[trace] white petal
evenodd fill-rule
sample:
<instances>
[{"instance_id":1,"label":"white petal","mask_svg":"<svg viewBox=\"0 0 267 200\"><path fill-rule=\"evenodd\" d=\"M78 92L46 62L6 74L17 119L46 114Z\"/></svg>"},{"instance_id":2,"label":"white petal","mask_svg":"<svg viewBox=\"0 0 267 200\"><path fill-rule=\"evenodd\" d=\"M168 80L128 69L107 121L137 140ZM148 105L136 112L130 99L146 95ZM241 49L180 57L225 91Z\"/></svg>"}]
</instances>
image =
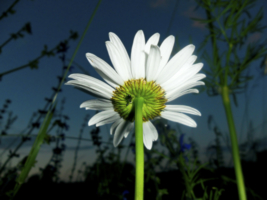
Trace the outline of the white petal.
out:
<instances>
[{"instance_id":1,"label":"white petal","mask_svg":"<svg viewBox=\"0 0 267 200\"><path fill-rule=\"evenodd\" d=\"M180 70L178 73L176 81L170 82L170 84L174 84L175 86L176 87L182 83L187 81L192 78L202 69L203 65L203 63L199 63L195 64L191 66L187 69ZM200 80L199 78L198 80Z\"/></svg>"},{"instance_id":2,"label":"white petal","mask_svg":"<svg viewBox=\"0 0 267 200\"><path fill-rule=\"evenodd\" d=\"M158 133L156 129L153 124L149 121L148 122L144 122L143 125L143 136L144 144L146 147L146 148L150 150L152 147L152 142L157 140L158 138Z\"/></svg>"},{"instance_id":3,"label":"white petal","mask_svg":"<svg viewBox=\"0 0 267 200\"><path fill-rule=\"evenodd\" d=\"M195 121L186 115L181 113L179 113L168 111L162 111L161 113L161 117L171 121L177 122L185 125L191 127L196 127L197 125Z\"/></svg>"},{"instance_id":4,"label":"white petal","mask_svg":"<svg viewBox=\"0 0 267 200\"><path fill-rule=\"evenodd\" d=\"M180 105L166 105L165 109L164 110L175 112L180 112L190 114L197 115L201 116L201 113L196 109L188 106Z\"/></svg>"},{"instance_id":5,"label":"white petal","mask_svg":"<svg viewBox=\"0 0 267 200\"><path fill-rule=\"evenodd\" d=\"M119 114L115 112L116 113L112 116L96 124L96 127L111 123L112 123L121 118Z\"/></svg>"},{"instance_id":6,"label":"white petal","mask_svg":"<svg viewBox=\"0 0 267 200\"><path fill-rule=\"evenodd\" d=\"M123 120L124 121L120 123L116 129L115 132L113 140L114 147L117 147L123 138L125 134L127 134L129 131L130 133L129 126L131 126L131 122L130 122Z\"/></svg>"},{"instance_id":7,"label":"white petal","mask_svg":"<svg viewBox=\"0 0 267 200\"><path fill-rule=\"evenodd\" d=\"M111 117L113 117L116 115L114 114L118 114L113 110L105 110L107 111L103 111L94 115L89 121L88 124L90 126L100 122L107 119Z\"/></svg>"},{"instance_id":8,"label":"white petal","mask_svg":"<svg viewBox=\"0 0 267 200\"><path fill-rule=\"evenodd\" d=\"M108 52L110 58L113 65L117 72L121 77L124 81L131 79L131 75L130 75L128 70L126 66L128 64L126 59L121 56L120 53L116 47L112 42L108 41L107 40L106 45Z\"/></svg>"},{"instance_id":9,"label":"white petal","mask_svg":"<svg viewBox=\"0 0 267 200\"><path fill-rule=\"evenodd\" d=\"M192 55L186 60L184 64L179 67L180 68L176 70L170 75L169 79L167 79L161 84L163 88L166 88L166 90L176 87L177 83L178 80L180 85L180 80L185 72L190 73L192 68L193 63L196 61L197 57L198 56Z\"/></svg>"},{"instance_id":10,"label":"white petal","mask_svg":"<svg viewBox=\"0 0 267 200\"><path fill-rule=\"evenodd\" d=\"M128 69L127 70L130 76L130 79L132 79L131 67L130 66L131 62L130 64L130 59L128 54L123 44L117 35L111 32L109 34L110 41L115 45L119 52L119 53L124 61L125 65L124 67Z\"/></svg>"},{"instance_id":11,"label":"white petal","mask_svg":"<svg viewBox=\"0 0 267 200\"><path fill-rule=\"evenodd\" d=\"M66 83L76 83L82 85L86 87L93 88L91 89L102 91L103 93L107 93L107 94L112 96L114 89L102 81L99 80L93 77L87 75L76 73L75 73L68 76L70 78L76 79L76 81L69 81Z\"/></svg>"},{"instance_id":12,"label":"white petal","mask_svg":"<svg viewBox=\"0 0 267 200\"><path fill-rule=\"evenodd\" d=\"M165 82L173 76L184 64L192 54L195 48L195 46L193 45L189 45L185 47L174 56L166 65L162 70L156 81L159 84L161 84Z\"/></svg>"},{"instance_id":13,"label":"white petal","mask_svg":"<svg viewBox=\"0 0 267 200\"><path fill-rule=\"evenodd\" d=\"M152 135L151 130L147 123L143 123L143 139L145 147L150 150L152 147L153 137L153 133Z\"/></svg>"},{"instance_id":14,"label":"white petal","mask_svg":"<svg viewBox=\"0 0 267 200\"><path fill-rule=\"evenodd\" d=\"M133 122L129 124L127 129L124 135L125 138L127 138L128 134L132 131L134 127L134 123Z\"/></svg>"},{"instance_id":15,"label":"white petal","mask_svg":"<svg viewBox=\"0 0 267 200\"><path fill-rule=\"evenodd\" d=\"M170 97L171 96L174 94L176 94L178 92L183 92L181 91L186 90L190 88L190 87L194 87L198 85L204 85L205 83L201 81L198 81L206 77L206 75L204 74L197 74L188 80L181 83L171 90L166 90L168 91L164 90L166 91L166 96Z\"/></svg>"},{"instance_id":16,"label":"white petal","mask_svg":"<svg viewBox=\"0 0 267 200\"><path fill-rule=\"evenodd\" d=\"M145 44L145 39L144 34L142 30L139 30L136 34L134 39L132 48L131 53L131 65L132 75L134 79L145 78L145 54L144 50Z\"/></svg>"},{"instance_id":17,"label":"white petal","mask_svg":"<svg viewBox=\"0 0 267 200\"><path fill-rule=\"evenodd\" d=\"M151 45L157 45L160 37L160 34L158 33L153 34L151 37L150 37L145 45L144 52L145 50L145 53L149 54Z\"/></svg>"},{"instance_id":18,"label":"white petal","mask_svg":"<svg viewBox=\"0 0 267 200\"><path fill-rule=\"evenodd\" d=\"M110 134L113 135L113 133L114 133L117 126L125 120L122 118L118 119L117 119L112 125L110 129Z\"/></svg>"},{"instance_id":19,"label":"white petal","mask_svg":"<svg viewBox=\"0 0 267 200\"><path fill-rule=\"evenodd\" d=\"M153 124L154 123L152 123L149 121L147 122L152 132L153 136L153 139L155 142L158 138L158 134L157 130Z\"/></svg>"},{"instance_id":20,"label":"white petal","mask_svg":"<svg viewBox=\"0 0 267 200\"><path fill-rule=\"evenodd\" d=\"M170 92L166 94L166 98L168 99L168 103L169 102L177 98L179 97L177 96L182 96L179 94L186 90L196 86L203 85L205 85L205 83L201 81L197 81L199 82L192 82L189 84L187 84L182 87L175 89Z\"/></svg>"},{"instance_id":21,"label":"white petal","mask_svg":"<svg viewBox=\"0 0 267 200\"><path fill-rule=\"evenodd\" d=\"M89 53L86 53L86 56L88 60L90 63L104 80L113 87L115 88L119 86L119 85L123 85L124 83L123 79L122 79L112 67L103 60L93 54Z\"/></svg>"},{"instance_id":22,"label":"white petal","mask_svg":"<svg viewBox=\"0 0 267 200\"><path fill-rule=\"evenodd\" d=\"M160 62L161 57L160 55L160 51L159 47L152 45L151 46L150 53L149 53L147 62L146 67L146 77L147 81L152 81L156 79L156 75L158 74L158 69Z\"/></svg>"},{"instance_id":23,"label":"white petal","mask_svg":"<svg viewBox=\"0 0 267 200\"><path fill-rule=\"evenodd\" d=\"M172 52L175 41L175 37L171 35L165 39L162 43L160 47L160 50L162 58L160 63L159 70L160 72L163 68L167 63L170 57L171 53Z\"/></svg>"},{"instance_id":24,"label":"white petal","mask_svg":"<svg viewBox=\"0 0 267 200\"><path fill-rule=\"evenodd\" d=\"M113 109L113 105L111 101L110 100L100 99L92 99L94 100L90 100L83 102L80 106L80 108L84 108L85 107L87 111L88 109L95 110L106 110Z\"/></svg>"},{"instance_id":25,"label":"white petal","mask_svg":"<svg viewBox=\"0 0 267 200\"><path fill-rule=\"evenodd\" d=\"M104 90L99 89L95 89L91 88L87 85L82 82L77 81L75 80L71 80L64 84L67 85L72 85L76 87L76 88L81 90L89 94L98 98L104 98L109 99L113 96L111 94L103 91Z\"/></svg>"},{"instance_id":26,"label":"white petal","mask_svg":"<svg viewBox=\"0 0 267 200\"><path fill-rule=\"evenodd\" d=\"M178 98L179 97L180 97L187 94L194 93L198 93L200 92L196 89L189 89L182 92L179 92L179 94L174 96L170 98L169 98L167 102L170 102Z\"/></svg>"},{"instance_id":27,"label":"white petal","mask_svg":"<svg viewBox=\"0 0 267 200\"><path fill-rule=\"evenodd\" d=\"M166 92L172 89L177 87L177 85L179 85L184 82L185 82L185 78L186 78L184 74L187 73L191 74L195 72L192 69L193 64L197 58L197 56L193 55L182 65L178 71L177 71L163 83L161 85L165 90ZM197 73L196 71L195 75Z\"/></svg>"}]
</instances>

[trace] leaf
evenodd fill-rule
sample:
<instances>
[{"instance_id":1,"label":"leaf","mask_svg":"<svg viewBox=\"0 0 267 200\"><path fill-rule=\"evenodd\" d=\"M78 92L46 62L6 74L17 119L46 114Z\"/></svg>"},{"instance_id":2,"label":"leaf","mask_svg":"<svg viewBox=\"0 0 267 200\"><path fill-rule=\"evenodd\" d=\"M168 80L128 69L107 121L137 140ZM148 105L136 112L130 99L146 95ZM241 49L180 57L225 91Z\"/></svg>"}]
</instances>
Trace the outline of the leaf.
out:
<instances>
[{"instance_id":1,"label":"leaf","mask_svg":"<svg viewBox=\"0 0 267 200\"><path fill-rule=\"evenodd\" d=\"M53 116L53 111L55 107L54 105L53 109L48 112L45 118L39 131L35 141L28 156L25 164L19 176L16 181L16 184L14 188L12 193L14 198L15 194L16 195L19 190L21 186L25 181L32 167L34 166L36 158L39 152L41 144L42 144L46 135L46 130L47 132L48 127Z\"/></svg>"}]
</instances>

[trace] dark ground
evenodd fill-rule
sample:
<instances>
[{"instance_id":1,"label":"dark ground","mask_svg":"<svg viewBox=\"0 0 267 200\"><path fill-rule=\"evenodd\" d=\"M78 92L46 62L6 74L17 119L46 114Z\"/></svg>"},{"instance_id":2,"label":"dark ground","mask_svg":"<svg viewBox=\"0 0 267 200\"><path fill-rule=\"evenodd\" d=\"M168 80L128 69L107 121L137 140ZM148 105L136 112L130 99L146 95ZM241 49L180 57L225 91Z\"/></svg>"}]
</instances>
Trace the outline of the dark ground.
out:
<instances>
[{"instance_id":1,"label":"dark ground","mask_svg":"<svg viewBox=\"0 0 267 200\"><path fill-rule=\"evenodd\" d=\"M119 176L118 171L118 166L114 166L110 164L102 165L98 168L100 173L96 174L94 167L92 169L93 173L88 173L85 182L63 183L65 182L56 183L51 180L48 175L44 176L41 178L37 175L30 177L27 183L23 185L21 189L14 200L27 199L99 199L107 200L114 199L123 199L122 193L127 189L129 193L124 196L128 200L132 200L134 196L134 170L133 166L129 164L125 165L123 170ZM267 150L257 153L257 162L242 162L243 172L244 174L248 200L259 199L266 200L267 198L266 184L267 176L267 164L266 160L267 154ZM207 169L203 169L199 171L199 179L214 179L203 183L209 192L213 187L220 189L224 189L220 198L220 200L227 200L238 199L237 188L235 181L234 168L220 168L212 171ZM159 189L168 189L168 195L163 195L163 200L181 199L182 193L185 189L182 178L179 170L176 170L167 172L154 174L160 179ZM156 199L157 191L154 180L148 180L145 184L145 199ZM203 196L203 190L200 184L194 188L195 195L199 198ZM0 200L9 199L7 196L2 193ZM5 192L12 188L12 184L9 184L9 186L5 188Z\"/></svg>"}]
</instances>

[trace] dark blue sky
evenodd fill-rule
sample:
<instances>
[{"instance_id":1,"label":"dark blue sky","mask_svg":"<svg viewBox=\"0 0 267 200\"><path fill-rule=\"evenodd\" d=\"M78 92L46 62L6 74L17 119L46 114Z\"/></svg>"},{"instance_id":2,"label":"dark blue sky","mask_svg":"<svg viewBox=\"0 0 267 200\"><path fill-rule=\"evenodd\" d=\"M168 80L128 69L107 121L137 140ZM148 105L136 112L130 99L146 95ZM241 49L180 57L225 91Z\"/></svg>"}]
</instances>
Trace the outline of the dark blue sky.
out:
<instances>
[{"instance_id":1,"label":"dark blue sky","mask_svg":"<svg viewBox=\"0 0 267 200\"><path fill-rule=\"evenodd\" d=\"M129 54L135 33L142 28L147 39L153 34L157 32L161 35L160 42L170 34L177 36L180 47L184 47L190 43L189 36L197 49L208 32L204 25L191 20L190 17L205 18L205 13L202 9L195 10L195 1L179 1L178 8L175 14L173 22L168 33L167 32L175 5L175 0L137 0L133 1L117 0L107 1L103 0L78 52L75 61L95 77L100 78L90 65L85 57L85 53L90 52L110 63L109 57L105 45L110 31L118 35L124 44ZM97 3L96 0L92 1L82 0L77 1L69 0L60 1L44 0L26 1L18 2L15 8L16 13L0 21L0 45L4 42L10 35L20 29L26 22L30 22L32 27L32 35L27 35L23 38L11 42L3 48L0 57L0 73L25 64L39 55L45 43L50 48L54 47L59 41L68 37L70 30L76 31L81 35ZM51 88L57 85L57 76L61 74L62 63L55 57L40 59L39 70L26 69L4 76L0 84L0 106L8 98L12 100L10 107L14 114L18 115L18 119L12 127L9 133L17 134L26 126L33 112L43 107L45 103L44 98L50 96L52 92ZM214 141L214 133L207 128L207 120L209 115L213 115L219 127L223 133L227 133L227 125L222 103L220 97L208 97L205 92L198 95L187 95L174 101L174 104L188 105L197 109L202 113L202 117L191 116L197 123L197 128L191 128L181 125L182 131L186 134L186 138L193 137L202 149ZM94 98L70 86L64 85L58 97L58 102L66 96L66 101L64 113L70 117L68 136L77 136L85 115L89 113L91 117L95 113L79 108L80 104L85 101ZM267 112L266 107L266 79L259 67L262 60L253 63L250 72L258 78L251 81L249 88L255 83L259 84L249 94L249 100L247 120L253 120L255 127L262 124ZM248 100L244 94L238 96L239 108L233 107L233 111L239 138L246 138L246 125L242 124L246 104ZM248 43L266 39L266 31L262 33L256 33L248 37ZM67 59L70 59L79 40L77 40L71 42L67 55ZM0 1L0 13L7 9L13 1ZM253 10L252 15L256 13L260 7L267 8L265 1L260 1ZM110 133L105 132L110 126L103 126L101 135L106 142ZM83 151L84 158L80 159L90 160L93 156L93 151ZM255 138L266 136L262 132L262 126L255 131ZM65 142L69 148L76 145L76 141L69 140ZM43 154L47 151L47 158L51 155L48 147L44 147ZM79 68L74 68L72 73L83 73ZM90 138L88 132L91 128L87 127L85 137ZM71 150L68 155L72 159L68 162L72 162L73 154ZM204 62L204 69L209 69L204 61L198 60L198 62ZM209 45L206 49L211 55L212 51ZM82 146L92 145L83 141ZM177 123L169 123L175 128ZM267 24L264 16L263 25ZM28 152L27 147L23 151ZM125 144L130 141L126 139ZM265 125L265 134L267 129Z\"/></svg>"}]
</instances>

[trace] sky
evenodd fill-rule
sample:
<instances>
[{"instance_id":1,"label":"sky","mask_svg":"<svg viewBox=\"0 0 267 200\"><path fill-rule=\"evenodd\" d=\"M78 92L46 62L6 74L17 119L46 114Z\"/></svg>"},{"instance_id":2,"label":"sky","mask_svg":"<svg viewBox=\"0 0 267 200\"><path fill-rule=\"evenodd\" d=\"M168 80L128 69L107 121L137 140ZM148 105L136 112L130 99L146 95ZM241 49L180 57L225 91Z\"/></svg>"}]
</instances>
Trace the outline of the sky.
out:
<instances>
[{"instance_id":1,"label":"sky","mask_svg":"<svg viewBox=\"0 0 267 200\"><path fill-rule=\"evenodd\" d=\"M147 39L156 32L160 33L160 43L169 35L176 35L176 40L181 48L191 43L198 48L208 32L206 26L190 19L191 17L200 18L205 18L205 11L196 8L194 1L179 1L177 5L175 0L137 0L133 1L117 0L107 1L103 0L98 10L75 58L71 73L84 73L77 65L82 66L91 76L101 79L86 59L85 53L89 52L94 54L111 64L104 42L109 40L108 33L112 32L119 36L130 55L134 34L139 30L143 30ZM6 41L11 33L17 32L25 23L30 22L32 29L32 35L25 34L24 38L11 41L8 45L4 46L0 55L0 73L20 66L39 56L45 44L50 49L69 36L69 30L77 31L81 35L97 3L96 0L89 1L83 0L74 1L70 0L59 1L45 0L26 0L18 3L15 7L16 13L0 20L0 44ZM51 88L56 86L58 81L57 76L61 75L62 63L57 57L47 57L40 59L38 70L32 70L28 68L3 76L0 85L0 106L4 104L6 99L11 99L9 110L18 117L10 129L8 134L18 134L25 128L32 114L45 105L45 97L50 97L52 93ZM254 139L266 138L266 126L262 126L267 115L266 101L267 97L266 86L266 78L260 68L261 60L252 63L250 71L256 78L249 83L248 92L237 96L239 107L232 106L236 127L240 141L245 141L248 122L252 120L255 128ZM186 135L186 141L190 136L197 142L204 155L206 147L214 142L215 135L207 126L208 117L212 115L223 134L228 135L227 123L222 103L220 96L210 97L204 92L197 95L186 95L174 101L174 104L188 105L199 110L203 116L191 116L197 123L197 128L190 128L183 125L179 126ZM89 114L91 118L95 112L79 108L81 103L94 98L70 86L64 85L58 97L59 106L62 99L66 98L63 113L70 118L68 131L65 136L77 137L85 116ZM82 150L79 154L79 164L84 161L93 162L95 158L95 153L90 142L81 142ZM73 161L73 153L77 140L65 140L67 148L64 160L67 166L63 174L67 174ZM49 145L43 145L38 160L38 166L42 166L51 157L51 150L54 144ZM245 43L249 44L266 39L266 31L262 33L257 32L249 36ZM66 58L70 59L78 43L78 39L70 42ZM108 141L109 135L109 124L101 127L101 135L104 141ZM260 0L250 14L255 15L261 7L267 11L267 4ZM0 13L4 12L13 1L0 1ZM5 137L0 145L2 151L15 137ZM23 156L28 154L32 142L27 142L20 152ZM90 139L89 131L95 127L85 127L84 137ZM204 70L209 68L205 61L198 58L198 62L204 62ZM212 53L211 44L206 47L207 52ZM177 127L177 123L169 122L173 129ZM266 25L266 15L261 24ZM129 143L129 137L123 143ZM37 166L33 171L38 171Z\"/></svg>"}]
</instances>

